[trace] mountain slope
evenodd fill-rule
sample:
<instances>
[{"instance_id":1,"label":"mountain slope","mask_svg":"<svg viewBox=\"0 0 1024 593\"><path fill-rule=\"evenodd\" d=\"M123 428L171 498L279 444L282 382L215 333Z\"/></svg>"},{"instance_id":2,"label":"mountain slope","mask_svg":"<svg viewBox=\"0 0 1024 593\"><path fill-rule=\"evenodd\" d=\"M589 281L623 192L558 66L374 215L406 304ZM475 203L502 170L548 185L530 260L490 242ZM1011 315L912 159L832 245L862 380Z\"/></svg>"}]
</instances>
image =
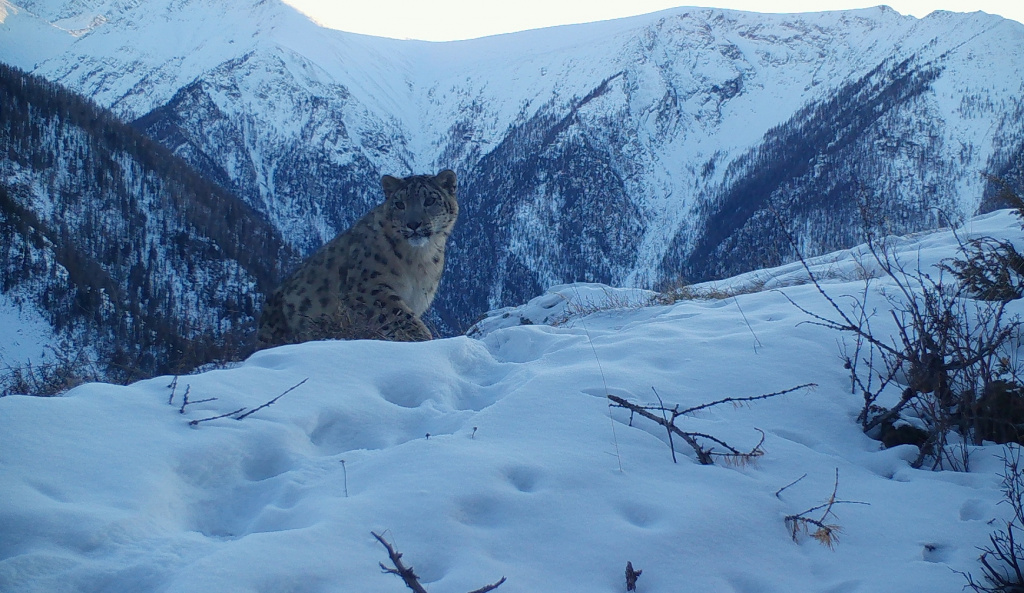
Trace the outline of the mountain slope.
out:
<instances>
[{"instance_id":1,"label":"mountain slope","mask_svg":"<svg viewBox=\"0 0 1024 593\"><path fill-rule=\"evenodd\" d=\"M459 173L465 214L452 239L451 266L434 309L444 332L458 332L486 308L525 300L550 283L587 279L649 287L682 276L694 281L782 260L792 253L772 227L772 209L783 214L809 254L855 242L849 219L857 203L870 200L894 233L934 227L936 206L955 218L976 213L988 190L980 172L1003 174L1024 145L1021 90L1024 86L1024 25L989 15L940 13L918 20L885 8L793 15L766 15L709 9L678 9L627 19L448 43L404 42L325 30L276 0L109 2L82 0L22 0L21 6L43 23L98 23L56 56L40 60L35 72L85 93L144 130L268 217L289 244L306 253L348 225L379 200L378 176L453 168Z\"/></svg>"},{"instance_id":2,"label":"mountain slope","mask_svg":"<svg viewBox=\"0 0 1024 593\"><path fill-rule=\"evenodd\" d=\"M100 362L105 378L126 379L192 366L244 346L245 337L259 309L262 293L274 284L292 255L273 228L237 198L196 175L185 163L94 104L57 85L0 64L0 248L5 298L41 313L71 350L90 352ZM25 361L4 360L8 366Z\"/></svg>"}]
</instances>

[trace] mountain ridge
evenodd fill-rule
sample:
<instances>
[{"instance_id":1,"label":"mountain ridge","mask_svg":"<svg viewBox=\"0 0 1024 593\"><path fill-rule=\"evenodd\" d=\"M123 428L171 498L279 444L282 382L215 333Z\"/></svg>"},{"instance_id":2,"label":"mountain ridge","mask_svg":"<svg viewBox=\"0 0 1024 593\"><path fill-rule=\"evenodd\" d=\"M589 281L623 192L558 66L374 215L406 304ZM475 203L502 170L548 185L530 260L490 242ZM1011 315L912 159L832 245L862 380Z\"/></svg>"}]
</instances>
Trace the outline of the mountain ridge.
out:
<instances>
[{"instance_id":1,"label":"mountain ridge","mask_svg":"<svg viewBox=\"0 0 1024 593\"><path fill-rule=\"evenodd\" d=\"M769 204L795 214L794 231L811 254L856 242L852 225L828 219L832 205L848 220L849 205L871 199L892 222L888 232L908 232L936 226L936 205L958 219L977 212L988 190L982 173L1003 174L1024 145L1020 95L1024 85L1024 26L992 15L939 13L917 20L884 7L797 15L768 15L716 9L680 8L625 19L446 43L382 39L325 29L280 2L236 0L214 7L208 0L164 1L155 4L21 0L28 12L99 24L76 39L61 54L41 61L35 73L68 85L114 110L267 216L289 244L307 254L379 202L378 177L454 169L459 173L463 215L451 241L450 266L435 306L434 320L446 335L465 329L483 310L527 300L548 285L577 280L652 287L681 276L693 282L740 271L752 262L728 254L764 254L763 266L794 256L770 225ZM837 96L866 99L851 90L873 73L892 73L901 63L906 81L937 71L918 92L900 93L899 83L880 80L873 100L884 116L875 117L855 103L833 113L827 106ZM715 215L743 193L748 214L721 229ZM813 129L819 138L808 149L791 131Z\"/></svg>"}]
</instances>

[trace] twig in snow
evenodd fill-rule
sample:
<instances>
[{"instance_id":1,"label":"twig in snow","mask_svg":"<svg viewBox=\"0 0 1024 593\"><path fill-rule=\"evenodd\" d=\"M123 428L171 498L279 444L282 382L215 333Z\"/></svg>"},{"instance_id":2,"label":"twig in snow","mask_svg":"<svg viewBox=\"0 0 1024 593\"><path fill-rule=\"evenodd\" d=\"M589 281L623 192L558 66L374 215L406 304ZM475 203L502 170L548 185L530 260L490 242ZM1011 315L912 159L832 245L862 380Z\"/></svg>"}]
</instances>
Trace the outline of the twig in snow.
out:
<instances>
[{"instance_id":1,"label":"twig in snow","mask_svg":"<svg viewBox=\"0 0 1024 593\"><path fill-rule=\"evenodd\" d=\"M247 408L244 407L237 410L216 416L200 419L190 421L189 425L194 427L195 426L202 422L210 421L223 418L232 416L239 413L244 412Z\"/></svg>"},{"instance_id":2,"label":"twig in snow","mask_svg":"<svg viewBox=\"0 0 1024 593\"><path fill-rule=\"evenodd\" d=\"M183 402L179 410L179 414L184 414L186 406L191 404L195 404L204 403L217 400L217 398L208 398L194 401L190 401L188 397L190 392L191 387L189 383L183 395Z\"/></svg>"},{"instance_id":3,"label":"twig in snow","mask_svg":"<svg viewBox=\"0 0 1024 593\"><path fill-rule=\"evenodd\" d=\"M185 391L183 395L183 402L179 410L179 413L184 414L185 412L185 407L190 403L188 398L190 391L192 385L188 384Z\"/></svg>"},{"instance_id":4,"label":"twig in snow","mask_svg":"<svg viewBox=\"0 0 1024 593\"><path fill-rule=\"evenodd\" d=\"M806 472L804 475L776 491L775 495L777 498L781 498L781 493L785 490L791 487L806 478L808 474Z\"/></svg>"},{"instance_id":5,"label":"twig in snow","mask_svg":"<svg viewBox=\"0 0 1024 593\"><path fill-rule=\"evenodd\" d=\"M838 518L832 511L832 507L837 504L860 504L865 505L870 504L865 502L837 500L839 472L837 467L833 493L825 503L810 508L802 512L784 517L786 524L790 527L792 540L797 541L797 536L800 531L807 533L813 538L829 548L833 549L841 529L838 524L827 523L829 517ZM805 515L824 509L820 518L814 519ZM810 531L810 526L817 527L814 531Z\"/></svg>"},{"instance_id":6,"label":"twig in snow","mask_svg":"<svg viewBox=\"0 0 1024 593\"><path fill-rule=\"evenodd\" d=\"M176 374L173 378L171 383L167 386L171 391L168 401L168 405L172 405L178 380L178 376Z\"/></svg>"},{"instance_id":7,"label":"twig in snow","mask_svg":"<svg viewBox=\"0 0 1024 593\"><path fill-rule=\"evenodd\" d=\"M674 449L673 436L673 431L669 427L671 424L667 417L667 411L664 405L664 403L660 395L652 385L652 390L658 398L659 404L661 407L663 423L662 424L666 427L670 448L672 455L673 462L677 463L676 453Z\"/></svg>"},{"instance_id":8,"label":"twig in snow","mask_svg":"<svg viewBox=\"0 0 1024 593\"><path fill-rule=\"evenodd\" d=\"M762 345L752 327L745 314L740 306L737 295L733 295L732 299L737 309L740 313L742 318L748 329L754 338L754 352L756 355L758 347Z\"/></svg>"},{"instance_id":9,"label":"twig in snow","mask_svg":"<svg viewBox=\"0 0 1024 593\"><path fill-rule=\"evenodd\" d=\"M307 378L298 383L271 400L251 410L245 411L249 408L243 407L231 412L211 417L189 421L189 425L194 427L200 423L223 418L234 416L236 420L241 420L264 408L270 406L282 397L305 383L309 378ZM185 402L182 406L181 413L184 413L184 407L190 403L199 403L216 400L213 398L191 402L187 401L187 392L186 390Z\"/></svg>"},{"instance_id":10,"label":"twig in snow","mask_svg":"<svg viewBox=\"0 0 1024 593\"><path fill-rule=\"evenodd\" d=\"M659 393L654 388L654 393L658 397L659 405L644 405L631 403L623 398L609 394L607 396L613 405L631 410L631 414L638 414L665 427L669 435L669 443L675 463L676 459L673 440L673 434L682 438L695 452L700 463L706 465L713 464L715 456L743 463L765 454L761 447L766 437L761 430L761 441L748 452L742 452L713 436L696 432L682 431L675 423L678 417L689 413L725 403L742 404L787 394L800 389L817 387L813 382L769 394L747 397L730 397L682 410L676 405L670 408L665 405ZM727 452L715 452L713 448L704 448L697 439L714 442L725 448ZM661 412L660 417L652 412Z\"/></svg>"},{"instance_id":11,"label":"twig in snow","mask_svg":"<svg viewBox=\"0 0 1024 593\"><path fill-rule=\"evenodd\" d=\"M617 405L622 407L662 425L668 430L678 435L686 441L694 450L697 455L699 462L704 465L710 465L714 463L709 451L707 451L700 446L690 433L685 432L680 429L673 423L675 417L673 414L673 420L666 420L648 411L647 407L637 405L617 396L608 394L607 398Z\"/></svg>"},{"instance_id":12,"label":"twig in snow","mask_svg":"<svg viewBox=\"0 0 1024 593\"><path fill-rule=\"evenodd\" d=\"M428 593L419 582L419 578L414 572L412 567L406 567L401 560L402 554L396 551L391 544L375 532L371 531L371 534L384 546L388 553L394 568L390 568L383 563L379 563L381 569L388 574L394 574L400 576L409 588L416 593Z\"/></svg>"},{"instance_id":13,"label":"twig in snow","mask_svg":"<svg viewBox=\"0 0 1024 593\"><path fill-rule=\"evenodd\" d=\"M343 470L344 490L345 498L349 497L348 489L347 484L347 470L346 463L344 459L340 460Z\"/></svg>"},{"instance_id":14,"label":"twig in snow","mask_svg":"<svg viewBox=\"0 0 1024 593\"><path fill-rule=\"evenodd\" d=\"M282 397L300 386L310 379L307 377L298 383L271 400L252 410L238 416L235 420L242 420L256 412L273 404Z\"/></svg>"},{"instance_id":15,"label":"twig in snow","mask_svg":"<svg viewBox=\"0 0 1024 593\"><path fill-rule=\"evenodd\" d=\"M718 405L726 403L730 403L739 404L762 400L790 393L802 389L812 389L818 386L814 383L807 383L798 386L772 393L746 397L729 397L683 410L679 411L678 415L688 414Z\"/></svg>"},{"instance_id":16,"label":"twig in snow","mask_svg":"<svg viewBox=\"0 0 1024 593\"><path fill-rule=\"evenodd\" d=\"M487 593L495 589L506 581L506 577L503 576L500 580L494 583L485 586L473 591L468 593Z\"/></svg>"},{"instance_id":17,"label":"twig in snow","mask_svg":"<svg viewBox=\"0 0 1024 593\"><path fill-rule=\"evenodd\" d=\"M382 570L388 574L393 574L401 577L407 586L415 593L427 593L420 583L419 578L414 572L411 566L406 567L401 560L402 554L396 551L393 546L380 535L371 531L371 534L383 545L387 551L394 567L390 568L383 563L379 563ZM507 580L503 576L499 581L470 592L471 593L486 593L495 589Z\"/></svg>"}]
</instances>

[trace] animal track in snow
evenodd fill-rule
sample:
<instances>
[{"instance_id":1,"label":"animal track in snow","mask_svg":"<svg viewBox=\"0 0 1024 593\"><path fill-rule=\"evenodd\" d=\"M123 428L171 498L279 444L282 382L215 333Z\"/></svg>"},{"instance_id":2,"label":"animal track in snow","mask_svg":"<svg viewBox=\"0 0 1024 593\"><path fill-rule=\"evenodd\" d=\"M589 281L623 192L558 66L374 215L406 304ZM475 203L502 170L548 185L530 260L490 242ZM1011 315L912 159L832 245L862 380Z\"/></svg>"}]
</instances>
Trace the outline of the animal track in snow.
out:
<instances>
[{"instance_id":1,"label":"animal track in snow","mask_svg":"<svg viewBox=\"0 0 1024 593\"><path fill-rule=\"evenodd\" d=\"M944 544L932 543L927 543L922 546L922 560L934 563L947 563L951 556L952 546Z\"/></svg>"},{"instance_id":2,"label":"animal track in snow","mask_svg":"<svg viewBox=\"0 0 1024 593\"><path fill-rule=\"evenodd\" d=\"M538 481L542 478L542 471L538 468L526 466L514 466L505 470L505 474L510 484L517 490L524 493L530 493L536 490Z\"/></svg>"},{"instance_id":3,"label":"animal track in snow","mask_svg":"<svg viewBox=\"0 0 1024 593\"><path fill-rule=\"evenodd\" d=\"M747 573L737 573L729 574L725 579L732 588L732 593L776 593L780 590L772 584L769 580Z\"/></svg>"},{"instance_id":4,"label":"animal track in snow","mask_svg":"<svg viewBox=\"0 0 1024 593\"><path fill-rule=\"evenodd\" d=\"M509 515L507 501L496 495L479 493L459 498L457 502L456 519L465 525L477 527L485 527L489 528L500 527L507 523Z\"/></svg>"},{"instance_id":5,"label":"animal track in snow","mask_svg":"<svg viewBox=\"0 0 1024 593\"><path fill-rule=\"evenodd\" d=\"M262 481L279 475L288 471L293 465L293 461L284 448L267 443L259 445L253 453L246 457L242 464L242 471L245 478L251 481Z\"/></svg>"},{"instance_id":6,"label":"animal track in snow","mask_svg":"<svg viewBox=\"0 0 1024 593\"><path fill-rule=\"evenodd\" d=\"M664 514L662 510L650 505L630 501L620 505L618 509L621 516L625 521L634 526L641 528L650 528L658 524Z\"/></svg>"},{"instance_id":7,"label":"animal track in snow","mask_svg":"<svg viewBox=\"0 0 1024 593\"><path fill-rule=\"evenodd\" d=\"M205 496L196 496L191 518L193 529L209 537L220 539L238 539L254 533L277 532L304 528L313 525L316 521L300 512L294 506L299 497L286 485L286 475L260 482L239 483L233 486L209 490Z\"/></svg>"},{"instance_id":8,"label":"animal track in snow","mask_svg":"<svg viewBox=\"0 0 1024 593\"><path fill-rule=\"evenodd\" d=\"M978 499L967 499L961 506L959 512L960 521L975 521L984 519L987 505L982 501Z\"/></svg>"},{"instance_id":9,"label":"animal track in snow","mask_svg":"<svg viewBox=\"0 0 1024 593\"><path fill-rule=\"evenodd\" d=\"M238 443L236 447L208 447L189 451L175 467L184 493L189 491L189 504L184 507L185 521L191 529L208 537L228 540L241 538L251 534L299 529L313 525L317 521L314 517L305 515L298 505L302 498L303 486L297 481L302 461L288 451L285 439L264 435L260 438Z\"/></svg>"}]
</instances>

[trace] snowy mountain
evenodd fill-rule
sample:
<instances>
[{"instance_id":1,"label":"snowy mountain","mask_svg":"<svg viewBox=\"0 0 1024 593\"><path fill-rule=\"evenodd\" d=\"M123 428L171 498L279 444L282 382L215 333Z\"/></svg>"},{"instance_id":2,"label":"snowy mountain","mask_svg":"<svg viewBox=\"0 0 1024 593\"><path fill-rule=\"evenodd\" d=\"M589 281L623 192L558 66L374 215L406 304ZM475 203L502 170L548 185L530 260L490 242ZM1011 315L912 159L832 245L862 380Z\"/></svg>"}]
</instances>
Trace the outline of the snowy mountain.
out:
<instances>
[{"instance_id":1,"label":"snowy mountain","mask_svg":"<svg viewBox=\"0 0 1024 593\"><path fill-rule=\"evenodd\" d=\"M999 175L1024 168L1024 25L986 14L935 13L920 20L883 8L796 15L769 15L687 7L628 19L446 43L389 40L327 30L276 0L5 0L1 58L83 93L136 125L265 215L291 245L306 253L351 223L380 199L379 175L435 171L448 166L458 172L463 215L450 244L450 266L434 310L445 333L460 332L486 309L521 302L560 282L592 281L650 287L683 277L694 282L785 261L793 251L778 231L776 215L785 220L808 255L857 243L859 203L869 202L888 232L916 231L975 213L985 204L987 188L981 172Z\"/></svg>"},{"instance_id":2,"label":"snowy mountain","mask_svg":"<svg viewBox=\"0 0 1024 593\"><path fill-rule=\"evenodd\" d=\"M624 592L626 561L643 571L636 591L651 593L952 592L964 588L963 570L980 579L979 548L1014 515L1000 491L1002 445L968 446L971 472L913 470L916 446L884 448L862 433L855 418L863 402L837 354L837 333L813 323L787 299L821 315L831 310L798 264L730 279L716 288L762 287L731 298L683 300L671 305L643 306L650 293L574 283L512 309L496 311L478 325L474 335L411 344L373 341L316 342L264 350L232 368L181 377L160 377L126 386L91 383L54 398L0 397L0 501L0 590L13 592L160 591L168 593L406 591L400 579L379 569L389 556L370 531L384 535L432 593L466 592L506 577L498 592ZM674 464L665 429L608 404L607 393L638 402L692 407L724 398L772 393L808 383L817 387L741 406L721 405L681 417L682 426L749 450L761 440L764 454L747 463L703 465L678 438ZM1020 219L1003 210L972 220L955 235L949 230L894 239L895 255L928 269L956 253L960 239L991 235L1024 249ZM834 253L809 263L832 298L870 294L879 302L877 338L889 340L891 279L865 277L865 249ZM814 520L832 495L838 500L826 521L840 529L830 548L785 520L815 507ZM898 401L903 385L890 385L881 404ZM1024 301L1016 300L1009 312L1022 315ZM1021 361L1019 341L1007 356Z\"/></svg>"},{"instance_id":3,"label":"snowy mountain","mask_svg":"<svg viewBox=\"0 0 1024 593\"><path fill-rule=\"evenodd\" d=\"M63 364L88 368L83 378L135 379L177 369L190 369L209 360L243 354L265 291L269 290L294 258L273 227L235 196L203 179L169 151L87 100L55 84L0 64L0 259L0 323L5 337L0 345L0 393L10 389L8 367Z\"/></svg>"}]
</instances>

